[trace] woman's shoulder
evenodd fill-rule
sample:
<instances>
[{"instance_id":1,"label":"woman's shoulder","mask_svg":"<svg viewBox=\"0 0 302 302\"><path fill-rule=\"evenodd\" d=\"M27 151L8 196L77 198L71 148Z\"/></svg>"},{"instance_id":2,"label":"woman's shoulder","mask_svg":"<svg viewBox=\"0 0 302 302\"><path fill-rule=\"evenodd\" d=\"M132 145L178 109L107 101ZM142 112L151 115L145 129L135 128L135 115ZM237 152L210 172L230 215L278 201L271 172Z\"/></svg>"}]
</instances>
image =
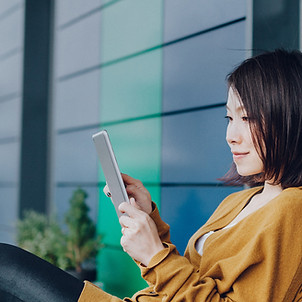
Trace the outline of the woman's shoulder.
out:
<instances>
[{"instance_id":1,"label":"woman's shoulder","mask_svg":"<svg viewBox=\"0 0 302 302\"><path fill-rule=\"evenodd\" d=\"M236 207L246 203L252 196L263 189L263 186L257 186L259 187L248 188L232 193L225 198L220 204L217 209L218 210L222 210L229 209L231 210Z\"/></svg>"},{"instance_id":2,"label":"woman's shoulder","mask_svg":"<svg viewBox=\"0 0 302 302\"><path fill-rule=\"evenodd\" d=\"M287 216L292 215L297 216L295 215L301 216L302 208L302 187L291 187L283 190L279 196L277 196L275 205L276 209L280 209L278 210L285 213Z\"/></svg>"},{"instance_id":3,"label":"woman's shoulder","mask_svg":"<svg viewBox=\"0 0 302 302\"><path fill-rule=\"evenodd\" d=\"M251 188L245 189L232 193L225 198L223 200L216 209L208 221L207 224L217 220L229 214L230 212L235 211L239 212L241 208L245 207L244 206L252 196L262 189L264 187L253 187L255 188Z\"/></svg>"}]
</instances>

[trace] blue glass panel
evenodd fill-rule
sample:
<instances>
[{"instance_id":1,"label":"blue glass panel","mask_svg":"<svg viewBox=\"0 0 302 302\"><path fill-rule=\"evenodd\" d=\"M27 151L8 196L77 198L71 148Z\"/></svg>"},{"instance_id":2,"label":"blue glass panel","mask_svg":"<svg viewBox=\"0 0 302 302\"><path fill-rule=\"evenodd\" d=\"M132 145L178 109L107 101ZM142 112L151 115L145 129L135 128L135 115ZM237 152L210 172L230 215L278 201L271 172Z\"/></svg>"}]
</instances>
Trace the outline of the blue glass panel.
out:
<instances>
[{"instance_id":1,"label":"blue glass panel","mask_svg":"<svg viewBox=\"0 0 302 302\"><path fill-rule=\"evenodd\" d=\"M169 182L191 183L212 182L217 182L217 178L223 176L230 167L232 160L230 151L225 140L226 120L224 119L225 111L224 106L219 108L188 113L165 117L163 119L163 134L162 157L162 182Z\"/></svg>"},{"instance_id":2,"label":"blue glass panel","mask_svg":"<svg viewBox=\"0 0 302 302\"><path fill-rule=\"evenodd\" d=\"M8 55L11 51L15 51L17 49L21 50L23 42L23 23L24 11L21 4L20 8L11 14L7 14L5 18L1 17L0 36L0 55ZM1 9L2 5L3 1L1 1ZM0 15L2 16L3 11ZM11 1L6 1L9 3Z\"/></svg>"},{"instance_id":3,"label":"blue glass panel","mask_svg":"<svg viewBox=\"0 0 302 302\"><path fill-rule=\"evenodd\" d=\"M164 221L170 225L171 229L171 240L177 247L180 253L183 254L189 239L208 219L223 199L230 194L241 189L242 188L226 187L164 187L162 190L161 215Z\"/></svg>"},{"instance_id":4,"label":"blue glass panel","mask_svg":"<svg viewBox=\"0 0 302 302\"><path fill-rule=\"evenodd\" d=\"M0 176L0 182L7 183L14 183L14 184L18 181L19 155L19 142L11 142L13 143L1 144L0 147L0 165L1 169Z\"/></svg>"},{"instance_id":5,"label":"blue glass panel","mask_svg":"<svg viewBox=\"0 0 302 302\"><path fill-rule=\"evenodd\" d=\"M164 75L163 98L163 110L167 111L224 102L227 96L225 80L228 73L240 62L245 58L245 28L246 22L242 22L208 33L164 48Z\"/></svg>"},{"instance_id":6,"label":"blue glass panel","mask_svg":"<svg viewBox=\"0 0 302 302\"><path fill-rule=\"evenodd\" d=\"M55 154L55 178L57 182L91 182L96 183L98 178L98 163L97 156L92 139L92 134L96 133L99 129L93 129L91 130L87 130L69 133L61 134L57 136Z\"/></svg>"},{"instance_id":7,"label":"blue glass panel","mask_svg":"<svg viewBox=\"0 0 302 302\"><path fill-rule=\"evenodd\" d=\"M67 81L58 82L56 86L55 97L56 105L54 106L55 112L54 116L55 120L55 129L59 129L73 127L77 127L99 123L100 118L99 113L100 87L100 69L89 73L84 74L80 77L76 77L72 78Z\"/></svg>"},{"instance_id":8,"label":"blue glass panel","mask_svg":"<svg viewBox=\"0 0 302 302\"><path fill-rule=\"evenodd\" d=\"M18 188L15 186L6 187L0 186L0 211L1 215L0 232L0 242L6 243L15 244L15 231L16 223L18 219Z\"/></svg>"},{"instance_id":9,"label":"blue glass panel","mask_svg":"<svg viewBox=\"0 0 302 302\"><path fill-rule=\"evenodd\" d=\"M21 82L22 76L22 57L23 57L21 52L19 52L14 55L9 57L4 60L0 60L0 70L6 72L0 72L0 97L22 92L21 91L22 81Z\"/></svg>"},{"instance_id":10,"label":"blue glass panel","mask_svg":"<svg viewBox=\"0 0 302 302\"><path fill-rule=\"evenodd\" d=\"M99 192L98 188L93 186L91 187L87 187L83 184L76 187L56 187L55 190L54 203L53 207L53 212L61 223L62 221L63 223L65 214L68 210L70 205L69 202L72 197L74 191L80 188L84 190L88 195L86 202L90 209L89 214L90 218L96 223L98 214L98 198Z\"/></svg>"},{"instance_id":11,"label":"blue glass panel","mask_svg":"<svg viewBox=\"0 0 302 302\"><path fill-rule=\"evenodd\" d=\"M21 103L20 98L16 98L11 100L3 102L0 102L0 139L2 138L13 137L19 136L21 119Z\"/></svg>"},{"instance_id":12,"label":"blue glass panel","mask_svg":"<svg viewBox=\"0 0 302 302\"><path fill-rule=\"evenodd\" d=\"M100 34L101 23L100 16L100 12L98 12L83 20L58 32L56 41L57 41L56 49L57 53L55 59L55 71L57 76L62 76L82 70L93 66L94 67L100 63L100 47L101 49Z\"/></svg>"},{"instance_id":13,"label":"blue glass panel","mask_svg":"<svg viewBox=\"0 0 302 302\"><path fill-rule=\"evenodd\" d=\"M100 6L102 2L102 0L91 0L87 1L77 0L65 0L63 1L56 1L56 17L57 19L56 24L59 26L68 22L80 16L87 14L87 13L92 11Z\"/></svg>"},{"instance_id":14,"label":"blue glass panel","mask_svg":"<svg viewBox=\"0 0 302 302\"><path fill-rule=\"evenodd\" d=\"M1 230L0 228L0 241L1 243L5 243L14 245L16 244L15 237L13 233L14 232L9 231L9 232L6 230Z\"/></svg>"},{"instance_id":15,"label":"blue glass panel","mask_svg":"<svg viewBox=\"0 0 302 302\"><path fill-rule=\"evenodd\" d=\"M165 0L165 21L164 42L169 41L194 33L240 18L246 16L246 1L238 0L230 0L226 2L219 0L192 0L188 1L182 0Z\"/></svg>"},{"instance_id":16,"label":"blue glass panel","mask_svg":"<svg viewBox=\"0 0 302 302\"><path fill-rule=\"evenodd\" d=\"M24 1L25 0L7 0L5 1L1 1L0 10L0 14L5 13L17 5L20 4L21 7L22 5Z\"/></svg>"},{"instance_id":17,"label":"blue glass panel","mask_svg":"<svg viewBox=\"0 0 302 302\"><path fill-rule=\"evenodd\" d=\"M18 217L18 189L16 186L4 187L1 186L0 189L0 208L1 218L0 229L6 229L8 232L14 230L15 228ZM0 241L1 243L1 238Z\"/></svg>"}]
</instances>

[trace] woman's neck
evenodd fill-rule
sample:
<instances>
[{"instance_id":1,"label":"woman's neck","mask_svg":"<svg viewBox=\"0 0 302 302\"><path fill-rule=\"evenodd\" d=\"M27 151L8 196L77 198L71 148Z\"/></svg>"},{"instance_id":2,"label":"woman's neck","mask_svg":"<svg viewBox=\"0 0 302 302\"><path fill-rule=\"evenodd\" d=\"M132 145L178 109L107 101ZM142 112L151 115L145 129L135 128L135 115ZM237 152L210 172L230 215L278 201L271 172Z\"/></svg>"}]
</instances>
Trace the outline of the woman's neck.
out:
<instances>
[{"instance_id":1,"label":"woman's neck","mask_svg":"<svg viewBox=\"0 0 302 302\"><path fill-rule=\"evenodd\" d=\"M282 190L283 190L281 185L276 185L272 184L268 181L265 181L263 190L262 190L261 194L262 196L266 196L267 198L272 199L274 198L282 192Z\"/></svg>"},{"instance_id":2,"label":"woman's neck","mask_svg":"<svg viewBox=\"0 0 302 302\"><path fill-rule=\"evenodd\" d=\"M251 201L254 203L252 204L258 204L258 206L263 205L265 204L279 195L282 191L283 190L281 185L274 185L268 181L265 181L264 185L263 190L254 196Z\"/></svg>"}]
</instances>

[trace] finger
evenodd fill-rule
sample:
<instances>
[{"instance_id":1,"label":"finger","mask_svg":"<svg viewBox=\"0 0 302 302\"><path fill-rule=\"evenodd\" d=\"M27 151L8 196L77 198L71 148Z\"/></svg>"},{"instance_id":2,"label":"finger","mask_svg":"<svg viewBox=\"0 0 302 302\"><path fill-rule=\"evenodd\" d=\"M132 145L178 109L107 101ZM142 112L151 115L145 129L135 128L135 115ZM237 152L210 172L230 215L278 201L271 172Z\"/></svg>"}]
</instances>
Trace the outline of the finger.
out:
<instances>
[{"instance_id":1,"label":"finger","mask_svg":"<svg viewBox=\"0 0 302 302\"><path fill-rule=\"evenodd\" d=\"M131 228L135 227L135 222L134 224L133 219L128 216L122 215L119 219L120 225L121 223L122 228Z\"/></svg>"},{"instance_id":2,"label":"finger","mask_svg":"<svg viewBox=\"0 0 302 302\"><path fill-rule=\"evenodd\" d=\"M123 236L122 235L120 242L120 243L123 248L124 252L127 252L126 247L125 237Z\"/></svg>"},{"instance_id":3,"label":"finger","mask_svg":"<svg viewBox=\"0 0 302 302\"><path fill-rule=\"evenodd\" d=\"M132 184L137 186L141 186L142 184L142 182L141 181L130 176L126 174L121 173L123 174L121 174L123 180L126 185L130 185Z\"/></svg>"},{"instance_id":4,"label":"finger","mask_svg":"<svg viewBox=\"0 0 302 302\"><path fill-rule=\"evenodd\" d=\"M126 213L129 217L134 218L140 215L145 212L143 212L136 207L127 202L124 202L120 204L118 208L122 213Z\"/></svg>"},{"instance_id":5,"label":"finger","mask_svg":"<svg viewBox=\"0 0 302 302\"><path fill-rule=\"evenodd\" d=\"M132 196L133 197L137 200L145 199L146 197L146 191L139 187L135 185L127 185L126 189L128 196Z\"/></svg>"}]
</instances>

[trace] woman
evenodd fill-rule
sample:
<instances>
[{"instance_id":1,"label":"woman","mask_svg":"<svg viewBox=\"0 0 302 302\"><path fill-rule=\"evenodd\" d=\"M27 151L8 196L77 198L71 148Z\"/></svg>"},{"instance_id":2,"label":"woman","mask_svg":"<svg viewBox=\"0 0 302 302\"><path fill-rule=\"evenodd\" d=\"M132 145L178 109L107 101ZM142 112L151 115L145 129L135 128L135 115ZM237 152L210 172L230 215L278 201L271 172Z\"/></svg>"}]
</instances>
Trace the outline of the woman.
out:
<instances>
[{"instance_id":1,"label":"woman","mask_svg":"<svg viewBox=\"0 0 302 302\"><path fill-rule=\"evenodd\" d=\"M301 152L302 148L302 54L298 52L289 52L279 50L246 60L228 76L229 89L227 105L227 113L228 125L226 138L232 152L235 166L224 179L227 183L247 183L253 187L228 196L220 205L205 225L194 234L189 242L184 257L179 254L169 238L169 227L161 220L156 206L152 203L150 195L141 182L126 175L122 175L132 204L122 203L119 210L128 214L120 218L122 229L121 245L130 256L137 261L143 277L148 283L150 287L135 294L131 299L125 297L125 301L299 301L302 297L302 160ZM58 291L67 292L68 281L74 296L67 300L68 293L64 301L94 302L99 301L117 302L121 300L104 292L87 281L83 287L74 280L66 279L66 286L61 286ZM57 291L56 285L44 281L44 274L40 274L41 282L53 292ZM53 273L60 276L60 284L65 283L64 273ZM31 286L36 290L35 283L39 277L35 277L35 282L31 282ZM20 295L12 294L24 301L28 301ZM5 291L11 292L7 289L10 283L6 281ZM7 279L2 276L1 284ZM44 301L62 301L58 299ZM28 255L29 259L37 259Z\"/></svg>"}]
</instances>

